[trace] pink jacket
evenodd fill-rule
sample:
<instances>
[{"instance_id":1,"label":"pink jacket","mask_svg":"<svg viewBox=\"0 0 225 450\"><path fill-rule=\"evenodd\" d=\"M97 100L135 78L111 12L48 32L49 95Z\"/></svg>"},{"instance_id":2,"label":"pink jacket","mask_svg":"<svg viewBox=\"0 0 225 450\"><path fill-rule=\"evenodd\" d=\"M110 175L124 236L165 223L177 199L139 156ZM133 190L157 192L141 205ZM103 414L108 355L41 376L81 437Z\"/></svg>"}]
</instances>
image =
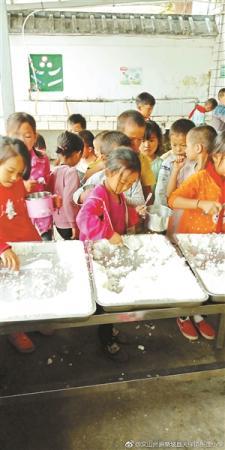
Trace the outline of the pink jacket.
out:
<instances>
[{"instance_id":1,"label":"pink jacket","mask_svg":"<svg viewBox=\"0 0 225 450\"><path fill-rule=\"evenodd\" d=\"M117 230L113 228L110 216L110 209L109 194L104 185L100 185L93 189L93 190L81 208L77 216L76 220L80 233L80 240L88 240L110 239ZM127 228L135 225L138 221L138 215L134 207L127 206L124 194L120 194L121 200L124 205L124 213L126 217Z\"/></svg>"}]
</instances>

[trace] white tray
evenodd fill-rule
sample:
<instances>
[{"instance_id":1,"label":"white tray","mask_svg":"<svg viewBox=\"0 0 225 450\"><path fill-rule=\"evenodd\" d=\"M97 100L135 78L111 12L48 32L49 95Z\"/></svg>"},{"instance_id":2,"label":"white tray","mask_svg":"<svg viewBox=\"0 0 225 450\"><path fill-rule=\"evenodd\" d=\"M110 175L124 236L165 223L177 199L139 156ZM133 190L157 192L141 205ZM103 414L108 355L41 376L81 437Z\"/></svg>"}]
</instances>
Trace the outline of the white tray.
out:
<instances>
[{"instance_id":1,"label":"white tray","mask_svg":"<svg viewBox=\"0 0 225 450\"><path fill-rule=\"evenodd\" d=\"M35 243L27 242L11 244L13 249L19 257L21 262L20 272L16 273L2 268L0 270L0 322L30 321L34 320L68 318L84 318L92 315L95 311L96 307L90 283L89 274L83 244L78 241L60 241L58 242L39 242Z\"/></svg>"},{"instance_id":2,"label":"white tray","mask_svg":"<svg viewBox=\"0 0 225 450\"><path fill-rule=\"evenodd\" d=\"M205 289L211 297L211 300L215 302L225 302L225 234L176 234L175 238L181 250L195 274L199 279Z\"/></svg>"},{"instance_id":3,"label":"white tray","mask_svg":"<svg viewBox=\"0 0 225 450\"><path fill-rule=\"evenodd\" d=\"M93 276L96 288L96 294L97 302L107 311L125 310L142 308L165 307L181 306L182 305L190 306L200 304L207 300L208 296L203 290L183 258L178 255L174 247L165 236L153 234L149 235L126 236L124 239L131 249L111 245L105 240L99 241L93 244L92 255L92 264Z\"/></svg>"}]
</instances>

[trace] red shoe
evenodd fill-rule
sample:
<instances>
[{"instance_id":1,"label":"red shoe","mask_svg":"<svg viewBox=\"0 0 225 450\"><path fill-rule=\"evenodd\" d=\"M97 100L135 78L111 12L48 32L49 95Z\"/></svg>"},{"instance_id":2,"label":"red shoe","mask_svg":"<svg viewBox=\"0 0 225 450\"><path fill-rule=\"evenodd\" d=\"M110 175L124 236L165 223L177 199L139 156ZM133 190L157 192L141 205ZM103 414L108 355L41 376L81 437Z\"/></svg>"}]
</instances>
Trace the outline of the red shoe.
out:
<instances>
[{"instance_id":1,"label":"red shoe","mask_svg":"<svg viewBox=\"0 0 225 450\"><path fill-rule=\"evenodd\" d=\"M8 338L9 342L21 353L30 353L34 351L35 350L35 346L31 340L28 336L28 335L22 332L18 332L20 333L14 333L9 335Z\"/></svg>"},{"instance_id":2,"label":"red shoe","mask_svg":"<svg viewBox=\"0 0 225 450\"><path fill-rule=\"evenodd\" d=\"M203 320L199 321L201 322L195 323L195 326L198 330L201 335L206 339L211 340L215 339L216 334L215 331L212 326L203 319Z\"/></svg>"},{"instance_id":3,"label":"red shoe","mask_svg":"<svg viewBox=\"0 0 225 450\"><path fill-rule=\"evenodd\" d=\"M183 321L182 322L180 318L177 318L177 324L183 336L190 340L194 340L193 341L198 339L198 334L191 320L189 319Z\"/></svg>"}]
</instances>

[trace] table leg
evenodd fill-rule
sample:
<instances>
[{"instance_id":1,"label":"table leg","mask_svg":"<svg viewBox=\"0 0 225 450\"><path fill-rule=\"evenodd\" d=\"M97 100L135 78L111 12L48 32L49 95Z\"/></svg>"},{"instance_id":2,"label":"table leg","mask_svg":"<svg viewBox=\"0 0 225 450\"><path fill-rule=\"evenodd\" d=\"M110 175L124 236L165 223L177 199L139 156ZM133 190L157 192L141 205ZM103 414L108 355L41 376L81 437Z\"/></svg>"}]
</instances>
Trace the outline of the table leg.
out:
<instances>
[{"instance_id":1,"label":"table leg","mask_svg":"<svg viewBox=\"0 0 225 450\"><path fill-rule=\"evenodd\" d=\"M219 349L223 348L224 344L225 336L225 314L223 313L221 313L219 319L219 323L217 337L216 344L216 348Z\"/></svg>"}]
</instances>

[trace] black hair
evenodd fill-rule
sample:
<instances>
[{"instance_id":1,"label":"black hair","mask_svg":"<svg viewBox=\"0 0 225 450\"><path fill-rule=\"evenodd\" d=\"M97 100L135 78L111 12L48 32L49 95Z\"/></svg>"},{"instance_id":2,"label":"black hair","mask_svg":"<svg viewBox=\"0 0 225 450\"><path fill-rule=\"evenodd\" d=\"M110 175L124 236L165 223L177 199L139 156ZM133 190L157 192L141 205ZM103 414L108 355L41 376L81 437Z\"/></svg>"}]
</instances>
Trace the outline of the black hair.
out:
<instances>
[{"instance_id":1,"label":"black hair","mask_svg":"<svg viewBox=\"0 0 225 450\"><path fill-rule=\"evenodd\" d=\"M123 146L119 147L108 155L108 157L106 161L106 169L110 170L112 172L116 172L123 168L127 169L133 172L137 172L140 174L141 170L141 166L140 161L137 155L131 148L127 147L121 147Z\"/></svg>"},{"instance_id":2,"label":"black hair","mask_svg":"<svg viewBox=\"0 0 225 450\"><path fill-rule=\"evenodd\" d=\"M93 141L95 137L94 136L92 132L88 130L84 130L80 132L79 131L78 135L88 147L92 147L93 149Z\"/></svg>"},{"instance_id":3,"label":"black hair","mask_svg":"<svg viewBox=\"0 0 225 450\"><path fill-rule=\"evenodd\" d=\"M212 109L215 109L217 107L218 103L216 99L214 98L210 98L204 103L210 103L212 107Z\"/></svg>"},{"instance_id":4,"label":"black hair","mask_svg":"<svg viewBox=\"0 0 225 450\"><path fill-rule=\"evenodd\" d=\"M37 139L35 145L36 148L39 149L44 149L42 148L46 149L47 145L46 147L46 143L44 137L40 134L38 132Z\"/></svg>"},{"instance_id":5,"label":"black hair","mask_svg":"<svg viewBox=\"0 0 225 450\"><path fill-rule=\"evenodd\" d=\"M118 131L108 131L102 136L101 147L101 154L108 156L109 153L116 148L122 146L129 147L131 146L131 142L130 138L123 133Z\"/></svg>"},{"instance_id":6,"label":"black hair","mask_svg":"<svg viewBox=\"0 0 225 450\"><path fill-rule=\"evenodd\" d=\"M221 88L218 93L218 97L219 101L221 97L222 98L225 94L225 88Z\"/></svg>"},{"instance_id":7,"label":"black hair","mask_svg":"<svg viewBox=\"0 0 225 450\"><path fill-rule=\"evenodd\" d=\"M150 139L152 134L156 135L156 136L158 140L158 147L155 153L158 157L159 156L163 153L163 140L162 131L160 127L155 121L149 120L150 121L146 122L146 127L144 136L143 140L148 140Z\"/></svg>"},{"instance_id":8,"label":"black hair","mask_svg":"<svg viewBox=\"0 0 225 450\"><path fill-rule=\"evenodd\" d=\"M26 146L21 140L13 138L6 137L4 136L0 136L0 165L6 161L10 158L15 157L19 155L21 156L24 162L25 167L23 175L23 179L27 180L28 179L29 179L31 167L31 162L30 153Z\"/></svg>"},{"instance_id":9,"label":"black hair","mask_svg":"<svg viewBox=\"0 0 225 450\"><path fill-rule=\"evenodd\" d=\"M190 136L191 141L195 144L202 144L207 151L210 152L213 148L214 142L217 135L216 131L212 126L208 125L199 125L199 126L192 128L188 134L188 136Z\"/></svg>"},{"instance_id":10,"label":"black hair","mask_svg":"<svg viewBox=\"0 0 225 450\"><path fill-rule=\"evenodd\" d=\"M56 153L68 158L74 153L77 152L83 152L83 149L84 145L82 139L76 134L72 133L68 131L65 131L58 136L57 141L57 148Z\"/></svg>"},{"instance_id":11,"label":"black hair","mask_svg":"<svg viewBox=\"0 0 225 450\"><path fill-rule=\"evenodd\" d=\"M147 92L141 92L136 98L136 103L137 107L141 105L149 105L153 107L155 105L156 101L154 97L150 94Z\"/></svg>"},{"instance_id":12,"label":"black hair","mask_svg":"<svg viewBox=\"0 0 225 450\"><path fill-rule=\"evenodd\" d=\"M191 129L195 127L195 126L194 122L189 119L187 119L181 118L183 119L179 119L173 123L170 129L170 135L173 134L182 134L187 135L187 134Z\"/></svg>"},{"instance_id":13,"label":"black hair","mask_svg":"<svg viewBox=\"0 0 225 450\"><path fill-rule=\"evenodd\" d=\"M86 128L86 119L80 114L73 114L68 117L68 123L71 124L75 124L79 123L84 131Z\"/></svg>"},{"instance_id":14,"label":"black hair","mask_svg":"<svg viewBox=\"0 0 225 450\"><path fill-rule=\"evenodd\" d=\"M135 124L140 127L145 127L146 123L144 118L142 114L138 111L134 110L126 110L118 116L117 121L117 130L123 132L127 122L130 122Z\"/></svg>"},{"instance_id":15,"label":"black hair","mask_svg":"<svg viewBox=\"0 0 225 450\"><path fill-rule=\"evenodd\" d=\"M215 154L220 153L224 153L225 155L225 131L223 131L218 134L215 139L212 147L212 151L209 153L213 156Z\"/></svg>"}]
</instances>

